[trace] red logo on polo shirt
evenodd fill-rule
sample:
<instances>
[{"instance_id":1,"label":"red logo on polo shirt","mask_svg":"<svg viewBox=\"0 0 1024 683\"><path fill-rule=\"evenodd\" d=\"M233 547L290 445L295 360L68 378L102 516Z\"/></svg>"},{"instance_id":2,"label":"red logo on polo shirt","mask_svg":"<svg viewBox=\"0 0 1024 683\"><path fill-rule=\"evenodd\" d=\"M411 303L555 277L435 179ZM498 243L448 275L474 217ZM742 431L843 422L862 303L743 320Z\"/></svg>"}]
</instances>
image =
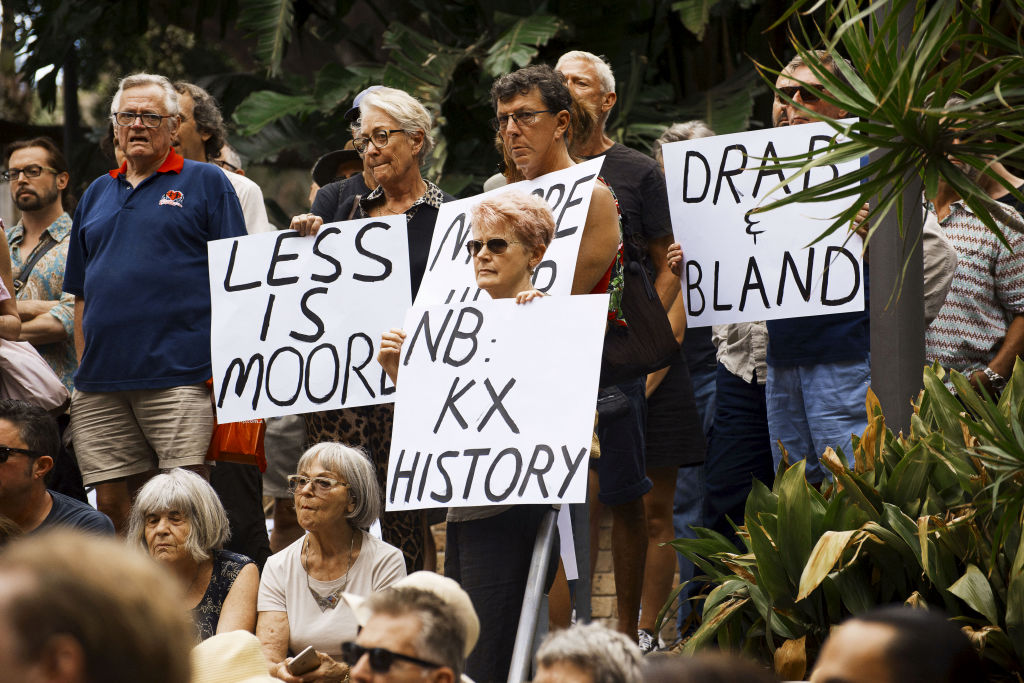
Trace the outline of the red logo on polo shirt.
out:
<instances>
[{"instance_id":1,"label":"red logo on polo shirt","mask_svg":"<svg viewBox=\"0 0 1024 683\"><path fill-rule=\"evenodd\" d=\"M159 201L159 205L170 205L180 207L182 206L183 193L176 190L170 190L165 192L163 196Z\"/></svg>"}]
</instances>

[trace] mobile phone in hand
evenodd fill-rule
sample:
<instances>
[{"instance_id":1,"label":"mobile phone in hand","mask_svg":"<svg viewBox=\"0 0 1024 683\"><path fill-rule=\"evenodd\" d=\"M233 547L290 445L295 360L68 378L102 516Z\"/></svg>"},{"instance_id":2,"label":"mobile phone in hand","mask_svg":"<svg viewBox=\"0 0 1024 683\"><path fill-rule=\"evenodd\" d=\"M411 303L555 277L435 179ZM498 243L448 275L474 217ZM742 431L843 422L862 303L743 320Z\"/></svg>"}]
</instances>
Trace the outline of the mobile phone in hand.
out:
<instances>
[{"instance_id":1,"label":"mobile phone in hand","mask_svg":"<svg viewBox=\"0 0 1024 683\"><path fill-rule=\"evenodd\" d=\"M320 660L319 656L311 644L289 661L286 667L291 674L295 676L300 676L317 668L320 664Z\"/></svg>"}]
</instances>

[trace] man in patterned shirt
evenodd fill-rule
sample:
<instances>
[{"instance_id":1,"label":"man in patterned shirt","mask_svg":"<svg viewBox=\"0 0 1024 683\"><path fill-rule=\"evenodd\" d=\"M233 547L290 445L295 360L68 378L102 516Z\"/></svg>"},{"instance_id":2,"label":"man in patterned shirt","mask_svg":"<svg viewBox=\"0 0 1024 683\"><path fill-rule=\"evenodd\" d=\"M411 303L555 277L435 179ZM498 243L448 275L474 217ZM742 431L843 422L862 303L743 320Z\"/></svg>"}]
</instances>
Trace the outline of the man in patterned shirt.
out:
<instances>
[{"instance_id":1,"label":"man in patterned shirt","mask_svg":"<svg viewBox=\"0 0 1024 683\"><path fill-rule=\"evenodd\" d=\"M942 366L966 374L976 387L984 387L990 394L998 394L1004 387L1017 358L1024 350L1024 236L1020 231L1020 214L1008 207L1003 208L1019 225L1012 227L1000 222L998 227L1012 249L1008 249L966 205L952 188L940 180L934 204L936 216L958 253L958 263L947 298L938 315L926 331L926 356L929 362L938 361Z\"/></svg>"},{"instance_id":2,"label":"man in patterned shirt","mask_svg":"<svg viewBox=\"0 0 1024 683\"><path fill-rule=\"evenodd\" d=\"M62 291L64 272L72 221L68 211L74 208L70 203L68 166L62 153L48 137L13 142L4 151L7 169L3 178L9 182L12 198L22 214L21 221L5 231L10 246L18 309L22 319L21 340L32 343L70 391L77 363L73 341L74 298ZM39 255L29 273L24 267Z\"/></svg>"}]
</instances>

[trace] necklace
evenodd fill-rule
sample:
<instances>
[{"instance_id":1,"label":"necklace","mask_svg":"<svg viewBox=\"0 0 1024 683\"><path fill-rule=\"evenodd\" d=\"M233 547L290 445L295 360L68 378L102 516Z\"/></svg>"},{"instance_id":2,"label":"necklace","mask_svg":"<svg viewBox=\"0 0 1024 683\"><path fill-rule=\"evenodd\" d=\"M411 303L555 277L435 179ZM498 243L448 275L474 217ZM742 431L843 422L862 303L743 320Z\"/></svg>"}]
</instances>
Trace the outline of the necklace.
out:
<instances>
[{"instance_id":1,"label":"necklace","mask_svg":"<svg viewBox=\"0 0 1024 683\"><path fill-rule=\"evenodd\" d=\"M310 579L308 565L308 534L303 545L302 564L303 568L306 573L307 587L314 600L322 612L336 607L340 600L341 594L347 586L348 577L348 573L351 567L352 555L354 545L354 541L357 531L353 530L350 542L350 548L347 557L346 566L343 583L332 591L325 595L322 595L315 590L310 583Z\"/></svg>"}]
</instances>

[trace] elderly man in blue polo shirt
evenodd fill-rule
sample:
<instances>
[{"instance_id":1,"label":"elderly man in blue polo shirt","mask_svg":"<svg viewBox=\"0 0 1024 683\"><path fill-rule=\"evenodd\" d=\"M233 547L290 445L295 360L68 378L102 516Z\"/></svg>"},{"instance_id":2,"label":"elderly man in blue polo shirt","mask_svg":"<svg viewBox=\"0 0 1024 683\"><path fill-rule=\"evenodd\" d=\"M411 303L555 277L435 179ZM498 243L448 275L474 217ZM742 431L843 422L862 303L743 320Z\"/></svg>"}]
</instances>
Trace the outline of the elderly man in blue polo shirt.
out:
<instances>
[{"instance_id":1,"label":"elderly man in blue polo shirt","mask_svg":"<svg viewBox=\"0 0 1024 683\"><path fill-rule=\"evenodd\" d=\"M210 377L210 299L207 256L208 241L247 234L239 200L223 172L213 165L185 160L171 148L179 122L178 94L164 76L137 73L122 80L111 104L111 116L126 163L90 184L75 213L63 289L75 296L75 342L80 364L71 409L71 429L85 485L96 485L98 507L123 531L133 492L160 468L187 467L205 474L204 462L213 428L214 412L205 380Z\"/></svg>"}]
</instances>

